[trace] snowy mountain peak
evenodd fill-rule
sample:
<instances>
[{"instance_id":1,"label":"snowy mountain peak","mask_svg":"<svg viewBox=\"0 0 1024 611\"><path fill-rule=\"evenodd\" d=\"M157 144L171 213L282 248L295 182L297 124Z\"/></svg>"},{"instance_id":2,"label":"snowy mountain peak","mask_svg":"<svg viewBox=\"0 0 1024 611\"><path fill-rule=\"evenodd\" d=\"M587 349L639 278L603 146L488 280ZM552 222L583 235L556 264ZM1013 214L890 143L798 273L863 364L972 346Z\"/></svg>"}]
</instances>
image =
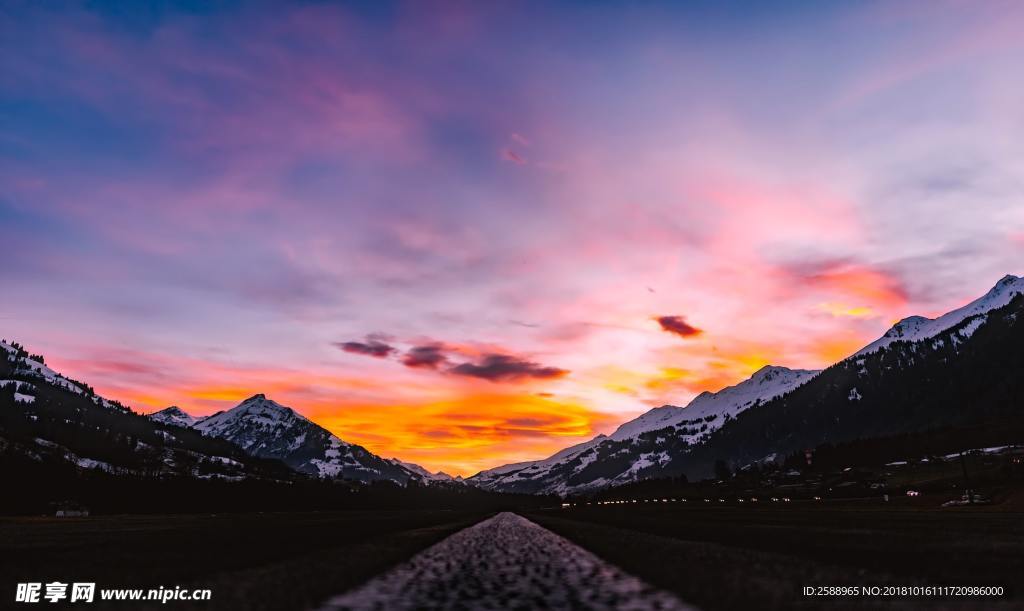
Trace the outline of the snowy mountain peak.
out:
<instances>
[{"instance_id":1,"label":"snowy mountain peak","mask_svg":"<svg viewBox=\"0 0 1024 611\"><path fill-rule=\"evenodd\" d=\"M889 338L895 341L906 337L910 337L919 332L919 330L934 321L925 317L915 315L903 319L899 321L885 333L884 337Z\"/></svg>"},{"instance_id":2,"label":"snowy mountain peak","mask_svg":"<svg viewBox=\"0 0 1024 611\"><path fill-rule=\"evenodd\" d=\"M285 414L295 414L294 410L277 402L267 398L263 393L252 395L230 411L247 412L245 413L265 412L269 413L278 412Z\"/></svg>"},{"instance_id":3,"label":"snowy mountain peak","mask_svg":"<svg viewBox=\"0 0 1024 611\"><path fill-rule=\"evenodd\" d=\"M206 436L220 438L232 443L251 456L279 460L296 471L321 478L355 480L365 482L388 480L403 485L412 480L431 482L449 481L453 478L440 472L431 474L421 467L407 463L396 464L385 460L360 446L343 441L329 431L287 407L259 392L230 409L207 417L197 418L177 406L171 406L146 416L152 422L192 429ZM0 339L0 368L4 373L0 378L0 388L14 386L14 401L21 404L34 403L41 386L78 396L76 409L80 414L83 400L102 408L129 414L134 413L120 404L97 395L90 386L66 377L49 368L41 355L31 353L18 343ZM164 430L157 430L163 439L180 441L187 446L195 441L195 436L171 434ZM219 465L238 462L219 455L215 457ZM140 441L135 448L152 447ZM196 451L182 449L192 455L197 455Z\"/></svg>"},{"instance_id":4,"label":"snowy mountain peak","mask_svg":"<svg viewBox=\"0 0 1024 611\"><path fill-rule=\"evenodd\" d=\"M734 416L757 403L766 401L790 391L818 374L818 370L795 370L780 366L767 365L758 370L748 379L714 393L706 391L699 394L684 407L667 405L652 409L639 417L620 426L610 437L614 440L622 440L635 437L643 433L664 428L694 425L701 429L706 424L705 433L721 425L725 417Z\"/></svg>"},{"instance_id":5,"label":"snowy mountain peak","mask_svg":"<svg viewBox=\"0 0 1024 611\"><path fill-rule=\"evenodd\" d=\"M209 416L203 426L198 426L201 430L223 425L228 422L244 419L252 421L258 420L267 425L278 425L285 426L294 421L310 422L309 420L289 407L267 398L264 394L260 393L252 396L231 409Z\"/></svg>"},{"instance_id":6,"label":"snowy mountain peak","mask_svg":"<svg viewBox=\"0 0 1024 611\"><path fill-rule=\"evenodd\" d=\"M188 428L193 426L199 420L176 406L171 406L148 415L150 419L161 423Z\"/></svg>"},{"instance_id":7,"label":"snowy mountain peak","mask_svg":"<svg viewBox=\"0 0 1024 611\"><path fill-rule=\"evenodd\" d=\"M714 393L702 392L685 407L665 405L651 409L637 418L621 425L609 436L600 435L588 441L566 448L544 460L512 464L483 471L473 476L469 481L486 489L513 489L524 482L534 481L541 482L559 473L566 477L565 481L555 479L545 484L537 484L542 492L566 492L573 488L567 481L590 463L602 448L622 442L636 443L646 434L655 439L653 443L662 443L670 439L692 444L700 442L724 424L728 419L753 406L787 393L819 374L819 370L795 370L778 366L766 366L756 372L748 379ZM637 469L636 463L611 477L601 480L601 484L627 482L636 476Z\"/></svg>"},{"instance_id":8,"label":"snowy mountain peak","mask_svg":"<svg viewBox=\"0 0 1024 611\"><path fill-rule=\"evenodd\" d=\"M455 481L455 478L442 471L432 473L420 465L404 462L397 458L390 459L391 463L406 469L422 477L424 481L433 482L438 482Z\"/></svg>"},{"instance_id":9,"label":"snowy mountain peak","mask_svg":"<svg viewBox=\"0 0 1024 611\"><path fill-rule=\"evenodd\" d=\"M263 393L252 396L233 408L219 412L195 423L193 427L205 434L221 437L227 437L248 450L250 445L258 443L265 443L267 439L279 436L281 432L299 426L313 423L290 408L267 398Z\"/></svg>"},{"instance_id":10,"label":"snowy mountain peak","mask_svg":"<svg viewBox=\"0 0 1024 611\"><path fill-rule=\"evenodd\" d=\"M757 371L751 376L750 380L762 384L771 383L777 379L790 377L807 373L808 370L794 370L781 366L766 365Z\"/></svg>"},{"instance_id":11,"label":"snowy mountain peak","mask_svg":"<svg viewBox=\"0 0 1024 611\"><path fill-rule=\"evenodd\" d=\"M933 320L922 316L910 316L899 321L880 338L857 352L854 356L859 356L873 352L896 341L908 341L912 342L930 338L961 323L969 318L977 316L983 317L989 312L1007 305L1016 296L1024 293L1024 278L1013 275L1006 275L981 297L960 308L951 311Z\"/></svg>"},{"instance_id":12,"label":"snowy mountain peak","mask_svg":"<svg viewBox=\"0 0 1024 611\"><path fill-rule=\"evenodd\" d=\"M297 471L325 478L344 478L368 481L388 479L403 485L411 479L438 481L445 479L437 474L429 474L421 467L384 460L361 447L344 441L309 419L260 393L250 397L233 408L199 420L191 426L205 435L223 438L239 446L248 453L258 457L279 459Z\"/></svg>"},{"instance_id":13,"label":"snowy mountain peak","mask_svg":"<svg viewBox=\"0 0 1024 611\"><path fill-rule=\"evenodd\" d=\"M984 296L968 305L968 307L977 304L985 307L989 310L1001 307L1009 302L1015 295L1024 293L1024 278L1009 274L999 280Z\"/></svg>"}]
</instances>

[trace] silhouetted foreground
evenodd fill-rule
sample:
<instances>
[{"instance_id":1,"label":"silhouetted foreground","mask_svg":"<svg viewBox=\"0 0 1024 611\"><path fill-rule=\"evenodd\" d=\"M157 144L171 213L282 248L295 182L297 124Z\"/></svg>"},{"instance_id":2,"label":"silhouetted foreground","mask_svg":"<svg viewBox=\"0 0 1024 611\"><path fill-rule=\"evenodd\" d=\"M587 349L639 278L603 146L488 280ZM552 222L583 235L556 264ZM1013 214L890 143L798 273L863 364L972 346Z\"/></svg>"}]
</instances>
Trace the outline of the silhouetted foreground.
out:
<instances>
[{"instance_id":1,"label":"silhouetted foreground","mask_svg":"<svg viewBox=\"0 0 1024 611\"><path fill-rule=\"evenodd\" d=\"M309 609L343 589L358 585L442 539L489 516L482 512L451 510L361 511L175 515L94 516L87 518L0 518L0 609L14 603L16 583L50 580L96 582L99 588L148 588L163 585L211 589L213 599L201 602L135 603L97 601L82 608L119 610L160 609L215 611L288 611Z\"/></svg>"},{"instance_id":2,"label":"silhouetted foreground","mask_svg":"<svg viewBox=\"0 0 1024 611\"><path fill-rule=\"evenodd\" d=\"M330 600L322 609L326 611L344 610L465 609L485 610L526 609L688 609L671 594L653 588L553 533L517 515L505 512L457 533L417 555L407 562L354 590Z\"/></svg>"},{"instance_id":3,"label":"silhouetted foreground","mask_svg":"<svg viewBox=\"0 0 1024 611\"><path fill-rule=\"evenodd\" d=\"M451 509L487 511L520 510L558 505L558 498L488 492L467 485L453 484L410 485L402 487L386 481L363 484L357 482L316 480L296 477L293 481L261 479L236 481L208 480L186 477L147 478L77 470L70 466L35 462L15 456L0 456L0 489L16 492L0 496L0 515L54 515L54 510L67 500L89 509L92 514L199 513L221 512L293 512L378 509L397 510Z\"/></svg>"},{"instance_id":4,"label":"silhouetted foreground","mask_svg":"<svg viewBox=\"0 0 1024 611\"><path fill-rule=\"evenodd\" d=\"M926 495L883 502L880 498L857 501L730 502L648 503L621 505L594 505L526 514L530 519L654 585L664 588L707 611L742 609L776 610L807 609L1024 609L1020 575L1024 573L1024 490L1018 492L993 505L940 508L940 498ZM805 586L935 586L1003 586L1003 596L935 598L866 596L826 598L802 594Z\"/></svg>"}]
</instances>

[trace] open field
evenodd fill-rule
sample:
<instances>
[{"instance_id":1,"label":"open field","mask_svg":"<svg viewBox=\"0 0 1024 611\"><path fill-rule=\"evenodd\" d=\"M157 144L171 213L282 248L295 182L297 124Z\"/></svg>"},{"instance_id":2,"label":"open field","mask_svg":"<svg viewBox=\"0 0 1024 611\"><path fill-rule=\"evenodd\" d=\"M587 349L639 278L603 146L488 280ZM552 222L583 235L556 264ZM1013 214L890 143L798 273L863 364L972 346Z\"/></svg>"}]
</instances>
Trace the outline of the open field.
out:
<instances>
[{"instance_id":1,"label":"open field","mask_svg":"<svg viewBox=\"0 0 1024 611\"><path fill-rule=\"evenodd\" d=\"M34 518L0 518L0 607L12 603L16 582L61 581L96 582L98 587L184 586L213 589L212 601L193 604L175 601L163 606L153 603L151 608L254 609L304 609L359 583L451 534L486 517L487 513L463 511L330 512L151 516L110 516L76 519ZM89 608L140 609L139 603L111 602L105 607L97 601Z\"/></svg>"},{"instance_id":2,"label":"open field","mask_svg":"<svg viewBox=\"0 0 1024 611\"><path fill-rule=\"evenodd\" d=\"M658 587L673 591L686 601L706 609L873 608L1024 608L1024 589L1019 585L1024 569L1024 516L1016 496L999 505L964 508L937 509L928 499L906 499L887 505L877 502L815 502L722 504L668 503L592 506L528 513L529 518ZM802 595L803 586L870 586L934 585L1005 586L1006 596L996 599L899 599L867 598L823 600Z\"/></svg>"},{"instance_id":3,"label":"open field","mask_svg":"<svg viewBox=\"0 0 1024 611\"><path fill-rule=\"evenodd\" d=\"M655 502L620 505L580 505L573 508L529 511L523 515L640 579L703 609L884 608L1024 609L1024 589L1018 585L1024 570L1024 494L1006 490L996 505L939 509L937 496L893 500L758 502ZM208 603L168 602L175 609L308 609L369 580L444 538L488 517L491 512L421 510L130 516L80 518L0 518L0 572L4 605L14 599L14 584L27 581L95 581L100 588L178 586L212 589L213 599ZM1006 595L999 598L825 598L803 596L804 586L915 586L1004 586ZM468 567L438 576L451 592L486 579L457 579L469 571L521 565L490 558L489 551L446 559ZM497 535L485 537L482 549L510 555L514 547ZM553 571L546 560L566 553L541 552L528 563L543 574ZM154 603L147 607L134 603L96 603L94 608L170 608ZM553 586L546 590L548 597L561 592Z\"/></svg>"}]
</instances>

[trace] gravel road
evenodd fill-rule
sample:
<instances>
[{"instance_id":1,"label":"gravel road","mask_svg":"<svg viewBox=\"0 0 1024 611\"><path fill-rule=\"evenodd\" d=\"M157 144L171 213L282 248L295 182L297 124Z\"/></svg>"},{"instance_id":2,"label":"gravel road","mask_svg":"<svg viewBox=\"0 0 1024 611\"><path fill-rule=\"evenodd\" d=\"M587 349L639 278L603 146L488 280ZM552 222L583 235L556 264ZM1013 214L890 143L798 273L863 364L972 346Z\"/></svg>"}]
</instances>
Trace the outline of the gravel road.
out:
<instances>
[{"instance_id":1,"label":"gravel road","mask_svg":"<svg viewBox=\"0 0 1024 611\"><path fill-rule=\"evenodd\" d=\"M458 609L462 610L571 609L645 610L654 609L692 609L670 594L656 589L612 566L565 539L515 514L503 513L461 531L425 550L399 566L346 593L331 599L322 607L321 611L355 610Z\"/></svg>"}]
</instances>

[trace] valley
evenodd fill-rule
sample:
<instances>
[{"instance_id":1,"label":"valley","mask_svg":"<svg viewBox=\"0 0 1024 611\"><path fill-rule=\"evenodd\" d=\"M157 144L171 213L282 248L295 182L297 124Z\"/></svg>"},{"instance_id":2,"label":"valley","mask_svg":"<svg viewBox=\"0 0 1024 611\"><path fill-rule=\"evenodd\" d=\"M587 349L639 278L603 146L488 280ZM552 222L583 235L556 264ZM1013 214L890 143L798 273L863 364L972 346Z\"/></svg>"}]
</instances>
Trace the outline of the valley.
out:
<instances>
[{"instance_id":1,"label":"valley","mask_svg":"<svg viewBox=\"0 0 1024 611\"><path fill-rule=\"evenodd\" d=\"M997 611L1024 608L1024 1L640 2L406 0L253 2L7 1L0 10L0 608L132 611Z\"/></svg>"},{"instance_id":2,"label":"valley","mask_svg":"<svg viewBox=\"0 0 1024 611\"><path fill-rule=\"evenodd\" d=\"M0 553L7 584L62 572L111 587L180 586L215 591L213 602L176 603L179 608L281 610L289 609L490 608L647 608L766 609L819 608L825 599L802 593L820 586L998 586L1004 593L987 598L943 598L944 608L1016 608L1024 604L1015 580L1024 568L1024 421L1020 412L1024 281L1008 275L981 299L935 320L918 317L902 321L875 344L821 371L766 366L741 383L698 396L685 407L663 406L545 459L490 469L465 479L376 454L334 435L299 412L260 393L206 417L173 406L145 416L52 369L18 343L0 343L0 485L15 492L1 503ZM874 596L828 602L858 608L932 608L927 598ZM87 562L97 552L105 562Z\"/></svg>"}]
</instances>

